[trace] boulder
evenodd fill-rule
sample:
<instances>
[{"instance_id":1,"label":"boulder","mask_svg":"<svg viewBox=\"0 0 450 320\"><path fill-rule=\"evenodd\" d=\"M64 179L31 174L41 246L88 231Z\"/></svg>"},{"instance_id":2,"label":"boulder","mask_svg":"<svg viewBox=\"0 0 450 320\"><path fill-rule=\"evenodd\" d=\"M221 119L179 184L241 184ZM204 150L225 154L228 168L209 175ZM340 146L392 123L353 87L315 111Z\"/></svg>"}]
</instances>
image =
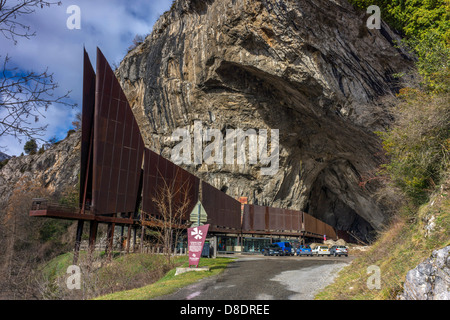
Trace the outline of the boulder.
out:
<instances>
[{"instance_id":1,"label":"boulder","mask_svg":"<svg viewBox=\"0 0 450 320\"><path fill-rule=\"evenodd\" d=\"M442 249L433 251L431 257L427 259L416 267L407 273L403 293L399 295L399 299L404 300L450 300L450 256L449 258L450 245Z\"/></svg>"}]
</instances>

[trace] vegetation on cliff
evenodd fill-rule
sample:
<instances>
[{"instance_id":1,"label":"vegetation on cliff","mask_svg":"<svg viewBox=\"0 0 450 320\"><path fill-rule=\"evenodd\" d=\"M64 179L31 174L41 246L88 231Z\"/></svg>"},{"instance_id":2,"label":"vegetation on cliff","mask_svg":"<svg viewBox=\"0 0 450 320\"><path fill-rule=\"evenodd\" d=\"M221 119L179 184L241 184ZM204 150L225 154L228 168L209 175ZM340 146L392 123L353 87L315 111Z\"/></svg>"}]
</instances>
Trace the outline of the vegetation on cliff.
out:
<instances>
[{"instance_id":1,"label":"vegetation on cliff","mask_svg":"<svg viewBox=\"0 0 450 320\"><path fill-rule=\"evenodd\" d=\"M403 284L407 272L430 255L432 251L449 245L450 223L450 111L449 103L450 63L450 27L449 23L450 5L449 1L376 1L354 0L352 3L361 8L374 4L380 6L384 19L406 36L403 43L409 46L416 57L416 77L419 81L401 89L393 113L395 120L388 131L378 133L382 140L388 161L379 169L378 178L386 181L390 191L396 190L396 196L403 204L393 218L390 226L379 235L378 239L367 252L353 261L351 265L342 271L336 281L316 297L320 299L396 299L403 288ZM369 266L380 267L381 285L379 289L369 289L367 282L371 273L367 271Z\"/></svg>"},{"instance_id":2,"label":"vegetation on cliff","mask_svg":"<svg viewBox=\"0 0 450 320\"><path fill-rule=\"evenodd\" d=\"M400 30L406 36L400 45L408 45L417 58L416 64L419 82L413 83L402 89L398 95L398 102L393 114L395 119L394 123L387 132L379 133L383 141L384 148L390 160L383 168L382 173L386 173L416 206L425 203L429 196L442 181L449 168L450 160L450 110L449 106L450 60L450 2L442 0L414 1L387 1L381 0L375 2L381 9L390 25ZM350 1L360 7L366 5L368 1L362 0Z\"/></svg>"}]
</instances>

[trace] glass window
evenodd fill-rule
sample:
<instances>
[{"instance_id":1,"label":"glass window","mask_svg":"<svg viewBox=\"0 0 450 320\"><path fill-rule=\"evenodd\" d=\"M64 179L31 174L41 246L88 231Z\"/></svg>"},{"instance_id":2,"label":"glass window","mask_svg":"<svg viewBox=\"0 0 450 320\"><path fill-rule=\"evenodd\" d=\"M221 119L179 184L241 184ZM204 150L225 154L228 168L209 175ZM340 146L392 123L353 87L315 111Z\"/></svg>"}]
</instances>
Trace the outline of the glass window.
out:
<instances>
[{"instance_id":1,"label":"glass window","mask_svg":"<svg viewBox=\"0 0 450 320\"><path fill-rule=\"evenodd\" d=\"M253 252L257 253L261 252L261 250L270 245L270 239L264 238L244 238L243 241L243 247L244 252Z\"/></svg>"}]
</instances>

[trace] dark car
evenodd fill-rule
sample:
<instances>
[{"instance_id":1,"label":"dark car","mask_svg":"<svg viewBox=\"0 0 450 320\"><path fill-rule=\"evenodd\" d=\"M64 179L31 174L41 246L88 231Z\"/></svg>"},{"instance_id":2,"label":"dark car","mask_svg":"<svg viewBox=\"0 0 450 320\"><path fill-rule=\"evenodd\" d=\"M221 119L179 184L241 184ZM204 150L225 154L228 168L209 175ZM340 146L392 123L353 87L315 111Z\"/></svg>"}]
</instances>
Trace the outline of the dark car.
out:
<instances>
[{"instance_id":1,"label":"dark car","mask_svg":"<svg viewBox=\"0 0 450 320\"><path fill-rule=\"evenodd\" d=\"M263 249L262 251L265 257L266 256L277 256L284 255L283 250L278 244L271 244Z\"/></svg>"},{"instance_id":2,"label":"dark car","mask_svg":"<svg viewBox=\"0 0 450 320\"><path fill-rule=\"evenodd\" d=\"M291 244L292 243L286 242L277 242L273 244L275 244L279 246L282 250L282 255L289 256L293 256L295 253L294 249Z\"/></svg>"}]
</instances>

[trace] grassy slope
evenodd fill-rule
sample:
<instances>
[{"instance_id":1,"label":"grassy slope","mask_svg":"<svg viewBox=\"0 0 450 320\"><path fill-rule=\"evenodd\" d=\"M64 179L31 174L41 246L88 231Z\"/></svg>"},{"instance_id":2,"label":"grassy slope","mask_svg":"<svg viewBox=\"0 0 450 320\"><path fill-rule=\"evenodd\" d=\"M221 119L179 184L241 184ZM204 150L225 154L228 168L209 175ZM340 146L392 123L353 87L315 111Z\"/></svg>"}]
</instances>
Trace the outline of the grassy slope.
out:
<instances>
[{"instance_id":1,"label":"grassy slope","mask_svg":"<svg viewBox=\"0 0 450 320\"><path fill-rule=\"evenodd\" d=\"M102 258L103 252L96 259L97 263L103 261L104 265L90 275L82 274L82 281L95 282L94 286L86 282L83 286L83 290L89 290L89 296L95 295L97 300L143 300L170 293L184 286L188 285L205 277L216 275L223 271L233 258L218 258L214 259L202 258L199 266L209 266L211 271L185 273L175 277L176 266L188 266L188 256L179 256L172 259L172 269L168 267L164 256L160 255L143 254L137 253L126 255L117 255L112 262L106 264ZM65 253L53 259L40 268L44 278L53 284L47 297L58 299L65 297L79 299L87 297L76 296L78 292L66 291L63 287L65 282L56 279L67 279L66 269L73 263L73 253ZM81 252L80 261L86 258L85 252Z\"/></svg>"},{"instance_id":2,"label":"grassy slope","mask_svg":"<svg viewBox=\"0 0 450 320\"><path fill-rule=\"evenodd\" d=\"M229 258L221 258L211 259L203 258L200 262L199 267L210 266L210 271L192 272L185 273L175 276L175 268L171 270L162 278L156 282L139 288L117 292L96 298L98 300L146 300L175 292L178 289L193 283L203 278L219 274L223 271L230 262L235 259ZM186 262L181 266L186 267L188 266L187 257L184 258Z\"/></svg>"},{"instance_id":3,"label":"grassy slope","mask_svg":"<svg viewBox=\"0 0 450 320\"><path fill-rule=\"evenodd\" d=\"M335 281L316 296L316 299L395 299L402 290L404 280L408 271L430 256L433 250L450 245L450 175L445 183L433 194L429 202L421 207L414 215L404 213L399 215L386 231L382 233L371 249L352 261L352 263L341 271ZM381 275L381 290L367 288L367 280L372 273L367 274L367 269L371 264L380 267ZM433 232L427 233L426 229L429 219L434 216L435 227Z\"/></svg>"}]
</instances>

